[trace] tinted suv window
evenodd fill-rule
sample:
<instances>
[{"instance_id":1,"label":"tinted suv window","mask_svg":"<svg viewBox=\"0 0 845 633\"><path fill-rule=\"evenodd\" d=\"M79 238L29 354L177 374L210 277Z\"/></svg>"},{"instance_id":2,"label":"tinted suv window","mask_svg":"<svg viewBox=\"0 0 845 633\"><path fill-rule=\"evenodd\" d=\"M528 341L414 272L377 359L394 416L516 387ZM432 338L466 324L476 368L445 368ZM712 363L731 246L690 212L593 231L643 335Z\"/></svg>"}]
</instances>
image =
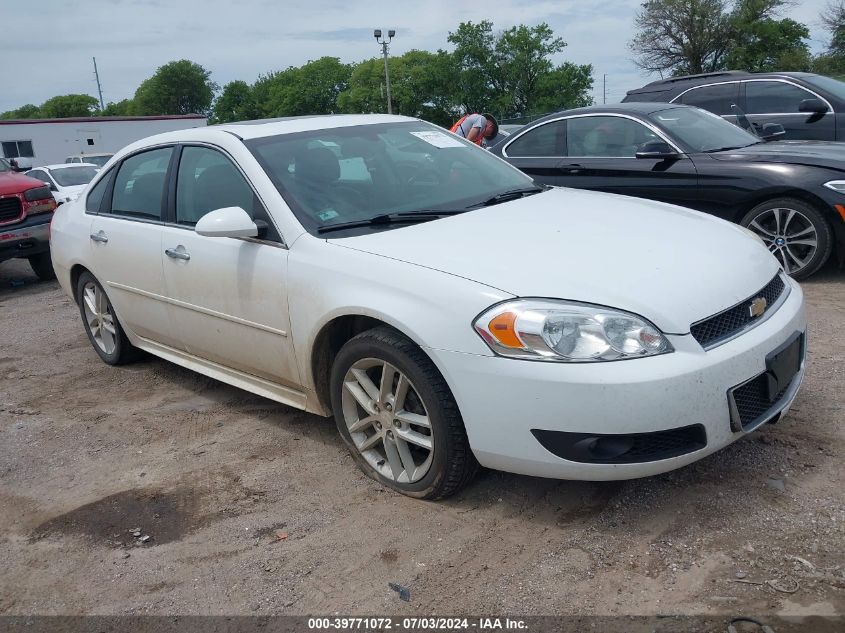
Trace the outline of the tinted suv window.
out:
<instances>
[{"instance_id":1,"label":"tinted suv window","mask_svg":"<svg viewBox=\"0 0 845 633\"><path fill-rule=\"evenodd\" d=\"M660 140L658 136L643 125L628 118L609 116L596 116L569 119L567 133L567 147L569 156L597 157L634 157L640 145L651 140Z\"/></svg>"},{"instance_id":2,"label":"tinted suv window","mask_svg":"<svg viewBox=\"0 0 845 633\"><path fill-rule=\"evenodd\" d=\"M719 84L694 88L685 93L675 102L699 107L719 115L729 115L734 114L731 105L736 104L738 99L739 82Z\"/></svg>"},{"instance_id":3,"label":"tinted suv window","mask_svg":"<svg viewBox=\"0 0 845 633\"><path fill-rule=\"evenodd\" d=\"M522 135L506 148L509 157L541 157L564 156L565 132L565 121L556 121L541 125Z\"/></svg>"},{"instance_id":4,"label":"tinted suv window","mask_svg":"<svg viewBox=\"0 0 845 633\"><path fill-rule=\"evenodd\" d=\"M161 148L137 154L123 161L116 175L112 204L112 213L158 220L161 216L162 202L167 171L173 148Z\"/></svg>"},{"instance_id":5,"label":"tinted suv window","mask_svg":"<svg viewBox=\"0 0 845 633\"><path fill-rule=\"evenodd\" d=\"M813 94L802 88L788 83L771 81L755 81L746 83L746 109L749 114L792 113L797 113L800 102L805 99L816 98Z\"/></svg>"}]
</instances>

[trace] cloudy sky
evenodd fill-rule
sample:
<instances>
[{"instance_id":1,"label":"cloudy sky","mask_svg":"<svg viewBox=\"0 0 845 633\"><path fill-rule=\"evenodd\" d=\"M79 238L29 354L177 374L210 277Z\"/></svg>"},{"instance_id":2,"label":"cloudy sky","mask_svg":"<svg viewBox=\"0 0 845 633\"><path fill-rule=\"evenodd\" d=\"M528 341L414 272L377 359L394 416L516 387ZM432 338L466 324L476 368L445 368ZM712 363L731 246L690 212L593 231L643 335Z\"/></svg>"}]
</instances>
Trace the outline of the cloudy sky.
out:
<instances>
[{"instance_id":1,"label":"cloudy sky","mask_svg":"<svg viewBox=\"0 0 845 633\"><path fill-rule=\"evenodd\" d=\"M411 49L449 48L445 37L462 21L492 20L495 29L546 22L569 44L557 60L593 64L596 78L594 96L602 102L602 75L607 74L607 102L621 100L626 90L640 86L646 79L631 62L627 44L632 35L634 16L642 0L587 1L579 0L534 1L500 0L429 0L412 2L378 0L45 0L38 2L0 0L4 34L0 41L0 113L28 103L39 104L56 94L85 93L97 96L91 58L96 55L105 102L131 97L139 83L168 61L187 57L212 71L212 78L220 85L237 78L252 83L260 74L328 55L350 63L380 54L371 32L376 27L397 29L390 53L399 55ZM813 51L822 49L826 40L817 18L826 0L800 0L789 11L790 16L809 25Z\"/></svg>"}]
</instances>

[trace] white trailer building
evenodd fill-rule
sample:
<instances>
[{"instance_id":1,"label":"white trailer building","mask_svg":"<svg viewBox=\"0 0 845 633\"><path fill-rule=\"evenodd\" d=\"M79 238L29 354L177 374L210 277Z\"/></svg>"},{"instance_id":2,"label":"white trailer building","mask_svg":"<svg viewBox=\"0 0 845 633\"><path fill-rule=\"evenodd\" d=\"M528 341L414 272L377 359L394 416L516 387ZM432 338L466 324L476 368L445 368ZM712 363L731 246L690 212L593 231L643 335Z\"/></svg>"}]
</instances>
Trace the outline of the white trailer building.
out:
<instances>
[{"instance_id":1,"label":"white trailer building","mask_svg":"<svg viewBox=\"0 0 845 633\"><path fill-rule=\"evenodd\" d=\"M69 156L99 153L114 153L131 143L145 137L164 132L196 127L207 126L207 120L203 115L182 115L123 117L89 117L77 118L0 120L0 156L7 158L18 158L21 166L38 166L65 162Z\"/></svg>"}]
</instances>

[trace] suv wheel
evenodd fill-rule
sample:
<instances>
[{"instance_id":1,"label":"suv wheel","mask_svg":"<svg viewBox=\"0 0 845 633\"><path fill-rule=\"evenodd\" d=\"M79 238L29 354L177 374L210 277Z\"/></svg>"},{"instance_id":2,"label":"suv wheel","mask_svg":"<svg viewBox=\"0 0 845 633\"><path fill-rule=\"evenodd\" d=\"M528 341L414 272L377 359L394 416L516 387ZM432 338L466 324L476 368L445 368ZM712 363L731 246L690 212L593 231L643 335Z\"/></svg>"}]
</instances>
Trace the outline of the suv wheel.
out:
<instances>
[{"instance_id":1,"label":"suv wheel","mask_svg":"<svg viewBox=\"0 0 845 633\"><path fill-rule=\"evenodd\" d=\"M43 281L55 279L55 274L52 263L50 253L46 252L31 256L28 259L30 266L38 278Z\"/></svg>"},{"instance_id":2,"label":"suv wheel","mask_svg":"<svg viewBox=\"0 0 845 633\"><path fill-rule=\"evenodd\" d=\"M819 269L827 260L833 247L832 230L828 222L816 208L802 201L791 198L781 198L767 201L754 207L749 213L744 216L740 223L760 236L788 274L798 280L807 278Z\"/></svg>"},{"instance_id":3,"label":"suv wheel","mask_svg":"<svg viewBox=\"0 0 845 633\"><path fill-rule=\"evenodd\" d=\"M136 359L138 355L138 351L129 341L115 313L108 297L100 284L93 275L86 271L80 275L77 285L77 300L85 329L92 346L104 362L111 365L117 365L124 364Z\"/></svg>"},{"instance_id":4,"label":"suv wheel","mask_svg":"<svg viewBox=\"0 0 845 633\"><path fill-rule=\"evenodd\" d=\"M339 431L360 468L368 475L386 486L412 497L426 499L444 498L456 492L471 479L477 468L477 463L470 449L463 422L453 395L438 370L424 352L410 340L393 330L385 327L364 332L350 339L339 352L332 367L331 388L332 407Z\"/></svg>"}]
</instances>

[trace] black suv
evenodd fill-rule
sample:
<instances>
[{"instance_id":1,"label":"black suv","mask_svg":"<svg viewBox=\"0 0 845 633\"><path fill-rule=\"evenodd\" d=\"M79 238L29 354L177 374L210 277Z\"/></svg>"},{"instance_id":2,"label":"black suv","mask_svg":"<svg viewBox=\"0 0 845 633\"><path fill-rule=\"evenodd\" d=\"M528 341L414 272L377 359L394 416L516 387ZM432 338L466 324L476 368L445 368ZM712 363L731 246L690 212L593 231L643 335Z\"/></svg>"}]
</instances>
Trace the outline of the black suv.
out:
<instances>
[{"instance_id":1,"label":"black suv","mask_svg":"<svg viewBox=\"0 0 845 633\"><path fill-rule=\"evenodd\" d=\"M741 125L736 107L746 115L755 132L764 137L763 126L768 123L781 124L786 132L779 138L834 141L845 141L845 83L825 76L800 72L766 73L750 73L738 71L726 71L670 78L650 83L641 88L629 91L622 102L663 102L697 106Z\"/></svg>"}]
</instances>

